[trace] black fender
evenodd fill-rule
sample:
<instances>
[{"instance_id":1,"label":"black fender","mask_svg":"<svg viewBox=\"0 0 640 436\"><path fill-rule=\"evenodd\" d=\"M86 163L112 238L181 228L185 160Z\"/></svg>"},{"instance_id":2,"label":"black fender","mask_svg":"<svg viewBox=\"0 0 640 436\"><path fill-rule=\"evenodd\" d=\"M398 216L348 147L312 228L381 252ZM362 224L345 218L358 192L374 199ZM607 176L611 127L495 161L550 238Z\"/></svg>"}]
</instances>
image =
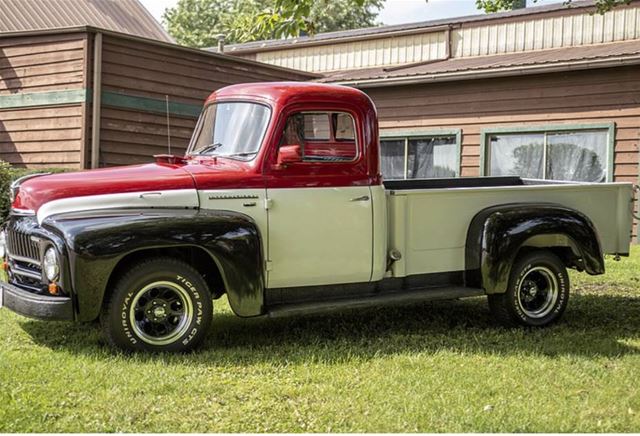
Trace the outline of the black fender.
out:
<instances>
[{"instance_id":1,"label":"black fender","mask_svg":"<svg viewBox=\"0 0 640 436\"><path fill-rule=\"evenodd\" d=\"M512 265L520 249L533 237L544 235L561 235L567 237L573 249L577 250L581 261L580 266L590 275L604 274L604 260L598 235L595 227L589 218L580 212L558 204L548 203L515 203L495 206L484 209L474 216L468 228L465 253L465 282L467 286L483 288L487 293L501 293L506 291Z\"/></svg>"},{"instance_id":2,"label":"black fender","mask_svg":"<svg viewBox=\"0 0 640 436\"><path fill-rule=\"evenodd\" d=\"M64 240L67 255L72 287L77 307L76 316L79 321L89 321L95 319L99 314L112 272L124 257L141 250L170 248L195 247L205 250L218 267L223 279L231 308L239 316L255 316L263 314L264 292L264 266L261 236L256 223L249 217L238 212L184 209L128 209L122 210L90 211L55 215L46 219L41 226Z\"/></svg>"}]
</instances>

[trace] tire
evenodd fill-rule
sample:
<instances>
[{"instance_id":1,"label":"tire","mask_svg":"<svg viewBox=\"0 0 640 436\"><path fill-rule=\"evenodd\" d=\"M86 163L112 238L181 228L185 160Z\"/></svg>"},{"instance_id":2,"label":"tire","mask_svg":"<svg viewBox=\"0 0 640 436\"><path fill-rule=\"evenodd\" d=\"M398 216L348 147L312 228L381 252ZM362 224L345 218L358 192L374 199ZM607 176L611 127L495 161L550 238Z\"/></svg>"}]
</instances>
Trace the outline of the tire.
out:
<instances>
[{"instance_id":1,"label":"tire","mask_svg":"<svg viewBox=\"0 0 640 436\"><path fill-rule=\"evenodd\" d=\"M561 317L568 304L570 286L569 279L565 266L559 258L551 252L543 250L530 252L518 257L511 270L509 284L506 292L502 294L488 294L489 307L495 319L505 326L512 326L543 327L552 324Z\"/></svg>"},{"instance_id":2,"label":"tire","mask_svg":"<svg viewBox=\"0 0 640 436\"><path fill-rule=\"evenodd\" d=\"M169 352L183 352L191 350L201 343L207 333L211 323L213 310L211 294L202 276L191 266L181 261L170 258L155 258L133 265L117 282L104 305L100 318L102 329L107 340L111 345L126 351Z\"/></svg>"}]
</instances>

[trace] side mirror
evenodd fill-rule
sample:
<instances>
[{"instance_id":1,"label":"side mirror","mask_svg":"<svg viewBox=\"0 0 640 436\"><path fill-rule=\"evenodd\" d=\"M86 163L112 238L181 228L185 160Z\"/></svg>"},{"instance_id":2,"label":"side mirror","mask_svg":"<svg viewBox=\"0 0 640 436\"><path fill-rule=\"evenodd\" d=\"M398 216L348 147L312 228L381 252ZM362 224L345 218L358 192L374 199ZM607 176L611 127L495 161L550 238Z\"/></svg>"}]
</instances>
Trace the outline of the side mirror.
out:
<instances>
[{"instance_id":1,"label":"side mirror","mask_svg":"<svg viewBox=\"0 0 640 436\"><path fill-rule=\"evenodd\" d=\"M286 145L280 147L278 153L277 164L279 167L284 166L287 164L301 162L302 160L302 156L301 149L300 145Z\"/></svg>"}]
</instances>

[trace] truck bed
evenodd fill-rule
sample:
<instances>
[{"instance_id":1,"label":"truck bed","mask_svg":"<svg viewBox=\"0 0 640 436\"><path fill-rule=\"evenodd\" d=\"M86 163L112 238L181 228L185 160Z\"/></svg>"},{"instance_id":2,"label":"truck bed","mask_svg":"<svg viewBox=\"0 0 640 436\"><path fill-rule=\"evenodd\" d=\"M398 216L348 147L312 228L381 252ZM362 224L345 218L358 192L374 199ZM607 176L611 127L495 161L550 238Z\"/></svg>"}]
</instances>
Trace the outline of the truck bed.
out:
<instances>
[{"instance_id":1,"label":"truck bed","mask_svg":"<svg viewBox=\"0 0 640 436\"><path fill-rule=\"evenodd\" d=\"M501 176L499 177L470 177L448 178L419 179L397 180L384 181L384 185L387 190L437 189L450 188L472 188L495 187L534 185L583 185L587 184L594 185L604 185L602 184L547 180L521 178L516 176Z\"/></svg>"},{"instance_id":2,"label":"truck bed","mask_svg":"<svg viewBox=\"0 0 640 436\"><path fill-rule=\"evenodd\" d=\"M491 206L514 203L554 203L580 211L592 220L598 233L604 254L627 254L631 238L632 222L633 188L631 183L587 183L524 179L517 177L479 177L475 178L463 178L385 181L384 185L387 192L389 229L388 247L397 249L404 254L402 259L393 265L393 276L400 277L417 274L464 270L465 245L467 230L472 219L480 211Z\"/></svg>"}]
</instances>

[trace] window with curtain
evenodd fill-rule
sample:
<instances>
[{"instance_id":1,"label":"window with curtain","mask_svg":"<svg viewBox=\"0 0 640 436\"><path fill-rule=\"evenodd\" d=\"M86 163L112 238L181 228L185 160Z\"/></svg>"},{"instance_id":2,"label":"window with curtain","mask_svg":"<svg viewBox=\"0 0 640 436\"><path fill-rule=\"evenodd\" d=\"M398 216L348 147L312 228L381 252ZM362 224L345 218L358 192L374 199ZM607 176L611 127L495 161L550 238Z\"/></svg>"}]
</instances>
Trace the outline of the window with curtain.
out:
<instances>
[{"instance_id":1,"label":"window with curtain","mask_svg":"<svg viewBox=\"0 0 640 436\"><path fill-rule=\"evenodd\" d=\"M487 163L486 174L494 176L516 175L526 178L572 181L597 182L603 182L607 181L609 146L609 129L595 129L593 130L557 131L517 134L508 133L492 134L488 137Z\"/></svg>"},{"instance_id":2,"label":"window with curtain","mask_svg":"<svg viewBox=\"0 0 640 436\"><path fill-rule=\"evenodd\" d=\"M387 180L400 179L410 179L452 177L457 176L458 149L456 135L439 136L382 138L380 142L381 146L381 169L383 177Z\"/></svg>"}]
</instances>

